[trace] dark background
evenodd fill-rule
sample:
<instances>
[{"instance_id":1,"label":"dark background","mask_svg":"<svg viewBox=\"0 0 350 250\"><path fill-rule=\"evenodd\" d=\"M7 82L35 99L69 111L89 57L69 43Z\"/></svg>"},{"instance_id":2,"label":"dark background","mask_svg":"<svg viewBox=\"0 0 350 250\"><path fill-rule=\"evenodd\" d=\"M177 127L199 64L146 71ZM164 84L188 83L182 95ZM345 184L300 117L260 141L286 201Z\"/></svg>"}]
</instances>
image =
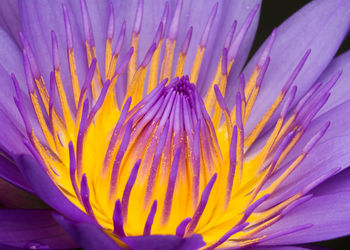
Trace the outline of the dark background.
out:
<instances>
[{"instance_id":1,"label":"dark background","mask_svg":"<svg viewBox=\"0 0 350 250\"><path fill-rule=\"evenodd\" d=\"M283 21L299 9L312 0L264 0L262 6L260 20L255 40L253 44L253 48L252 52L250 58L272 31L276 27L280 25ZM320 249L350 249L350 236L337 239L316 243L315 245L320 247ZM350 49L350 37L349 34L336 54L338 55Z\"/></svg>"}]
</instances>

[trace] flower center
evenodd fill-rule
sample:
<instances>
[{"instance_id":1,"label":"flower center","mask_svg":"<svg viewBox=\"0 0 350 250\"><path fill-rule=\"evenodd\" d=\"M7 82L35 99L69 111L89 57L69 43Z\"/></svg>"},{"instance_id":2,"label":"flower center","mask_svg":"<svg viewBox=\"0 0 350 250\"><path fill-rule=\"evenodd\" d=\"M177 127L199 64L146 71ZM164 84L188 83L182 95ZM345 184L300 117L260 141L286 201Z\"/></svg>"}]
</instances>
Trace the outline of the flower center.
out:
<instances>
[{"instance_id":1,"label":"flower center","mask_svg":"<svg viewBox=\"0 0 350 250\"><path fill-rule=\"evenodd\" d=\"M215 172L215 166L219 164L221 158L212 125L203 103L194 85L190 83L188 77L184 75L181 79L175 78L165 87L166 81L161 84L138 104L127 114L124 124L121 128L121 132L114 140L117 149L114 164L110 162L106 172L110 179L109 199L113 201L120 198L126 231L140 233L144 230L143 225L152 206L156 206L159 212L155 215L152 231L175 233L176 228L183 219L191 217L197 206L201 193ZM134 184L130 188L130 198L125 198L125 191L133 171L135 171ZM101 189L106 189L105 181ZM140 165L137 159L142 159ZM138 170L134 170L136 164Z\"/></svg>"}]
</instances>

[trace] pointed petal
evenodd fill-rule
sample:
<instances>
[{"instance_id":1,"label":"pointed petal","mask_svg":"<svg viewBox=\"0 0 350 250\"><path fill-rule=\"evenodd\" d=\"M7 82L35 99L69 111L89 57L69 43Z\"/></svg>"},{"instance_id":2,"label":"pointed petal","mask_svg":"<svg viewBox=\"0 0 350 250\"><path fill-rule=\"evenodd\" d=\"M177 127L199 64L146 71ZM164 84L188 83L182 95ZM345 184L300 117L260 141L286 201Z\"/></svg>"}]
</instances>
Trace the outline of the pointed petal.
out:
<instances>
[{"instance_id":1,"label":"pointed petal","mask_svg":"<svg viewBox=\"0 0 350 250\"><path fill-rule=\"evenodd\" d=\"M205 242L203 241L201 236L197 234L187 238L181 238L177 236L167 235L157 235L141 237L128 237L121 239L133 249L143 250L152 249L159 249L178 250L176 249L183 250L187 250L198 249L204 246Z\"/></svg>"},{"instance_id":2,"label":"pointed petal","mask_svg":"<svg viewBox=\"0 0 350 250\"><path fill-rule=\"evenodd\" d=\"M270 56L271 62L265 75L260 93L252 111L254 115L249 118L247 125L247 132L249 132L261 118L274 101L280 91L300 59L308 49L311 49L311 53L295 82L298 87L297 95L293 103L297 102L325 69L332 59L345 36L349 28L350 22L350 2L345 0L338 0L334 1L324 0L319 1L313 1L304 7L284 22L277 30L277 36ZM259 56L263 49L263 45L246 67L244 71L245 75L250 75L257 62ZM275 121L277 116L273 116L270 123L271 125Z\"/></svg>"},{"instance_id":3,"label":"pointed petal","mask_svg":"<svg viewBox=\"0 0 350 250\"><path fill-rule=\"evenodd\" d=\"M350 234L350 179L350 171L346 169L314 189L311 192L315 197L296 208L288 214L281 220L264 231L263 233L269 234L281 229L307 223L311 223L314 225L308 229L278 238L271 241L267 241L266 244L296 244L321 241L344 236Z\"/></svg>"},{"instance_id":4,"label":"pointed petal","mask_svg":"<svg viewBox=\"0 0 350 250\"><path fill-rule=\"evenodd\" d=\"M95 250L103 249L108 250L113 250L124 249L118 246L116 242L105 233L101 229L94 225L85 223L79 223L75 222L56 213L52 214L55 219L64 229L72 238L78 245L84 249Z\"/></svg>"},{"instance_id":5,"label":"pointed petal","mask_svg":"<svg viewBox=\"0 0 350 250\"><path fill-rule=\"evenodd\" d=\"M10 210L0 209L0 243L6 245L24 248L28 249L35 246L40 247L48 246L51 249L69 249L77 247L72 240L51 216L51 211L47 210ZM39 247L34 249L40 249Z\"/></svg>"},{"instance_id":6,"label":"pointed petal","mask_svg":"<svg viewBox=\"0 0 350 250\"><path fill-rule=\"evenodd\" d=\"M21 171L23 175L31 186L35 193L45 202L53 208L71 218L78 221L87 222L93 223L93 220L84 213L68 200L61 192L44 171L42 167L31 157L28 155L20 155L15 159L16 163Z\"/></svg>"},{"instance_id":7,"label":"pointed petal","mask_svg":"<svg viewBox=\"0 0 350 250\"><path fill-rule=\"evenodd\" d=\"M21 24L19 19L18 6L18 1L0 1L0 25L10 36L17 44L19 46L20 46L20 42L18 34L21 30Z\"/></svg>"}]
</instances>

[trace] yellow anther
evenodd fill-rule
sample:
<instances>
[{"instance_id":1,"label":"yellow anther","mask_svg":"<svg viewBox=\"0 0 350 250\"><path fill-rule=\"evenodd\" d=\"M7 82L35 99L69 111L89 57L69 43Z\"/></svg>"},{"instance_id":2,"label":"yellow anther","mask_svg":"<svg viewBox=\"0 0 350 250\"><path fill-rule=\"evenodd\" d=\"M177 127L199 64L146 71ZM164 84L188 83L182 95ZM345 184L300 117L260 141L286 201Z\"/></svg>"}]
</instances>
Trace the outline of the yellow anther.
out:
<instances>
[{"instance_id":1,"label":"yellow anther","mask_svg":"<svg viewBox=\"0 0 350 250\"><path fill-rule=\"evenodd\" d=\"M62 80L61 78L59 69L55 69L55 76L57 88L58 93L62 109L64 119L66 127L69 133L69 135L72 139L73 138L75 125L74 124L71 114L70 109L68 105L67 99L64 88L63 87Z\"/></svg>"},{"instance_id":2,"label":"yellow anther","mask_svg":"<svg viewBox=\"0 0 350 250\"><path fill-rule=\"evenodd\" d=\"M162 81L162 80L166 78L170 79L172 66L173 59L175 46L175 40L167 39L166 44L166 46L164 54L165 55L163 61L161 68L160 80ZM168 82L169 84L169 81Z\"/></svg>"},{"instance_id":3,"label":"yellow anther","mask_svg":"<svg viewBox=\"0 0 350 250\"><path fill-rule=\"evenodd\" d=\"M109 79L109 70L112 58L112 46L113 40L111 38L107 38L106 42L105 57L105 79Z\"/></svg>"},{"instance_id":4,"label":"yellow anther","mask_svg":"<svg viewBox=\"0 0 350 250\"><path fill-rule=\"evenodd\" d=\"M137 57L139 38L139 34L135 34L133 31L132 36L131 43L131 47L135 48L134 49L134 52L131 57L129 63L128 71L127 88L129 88L132 81L135 73L137 69Z\"/></svg>"},{"instance_id":5,"label":"yellow anther","mask_svg":"<svg viewBox=\"0 0 350 250\"><path fill-rule=\"evenodd\" d=\"M201 65L205 49L205 47L203 47L199 46L197 50L197 51L194 62L193 63L192 69L190 77L190 82L195 84L196 85L197 83L199 72Z\"/></svg>"},{"instance_id":6,"label":"yellow anther","mask_svg":"<svg viewBox=\"0 0 350 250\"><path fill-rule=\"evenodd\" d=\"M70 73L72 84L72 86L74 97L76 108L78 105L78 104L80 93L80 88L77 73L75 61L74 53L73 49L69 49L68 52L69 65Z\"/></svg>"},{"instance_id":7,"label":"yellow anther","mask_svg":"<svg viewBox=\"0 0 350 250\"><path fill-rule=\"evenodd\" d=\"M96 72L93 79L91 88L92 92L93 99L95 100L98 98L98 94L103 85L103 84L98 64L96 64ZM87 54L87 58L89 67L90 67L91 63L94 58L96 58L96 53L95 48L94 46L90 46L88 42L86 40L85 45Z\"/></svg>"},{"instance_id":8,"label":"yellow anther","mask_svg":"<svg viewBox=\"0 0 350 250\"><path fill-rule=\"evenodd\" d=\"M162 42L162 38L159 42L158 46L155 51L152 58L150 70L149 76L148 87L147 93L150 93L156 86L158 82L157 75L158 77L159 61L161 48Z\"/></svg>"},{"instance_id":9,"label":"yellow anther","mask_svg":"<svg viewBox=\"0 0 350 250\"><path fill-rule=\"evenodd\" d=\"M186 57L186 55L182 53L180 53L179 58L177 64L177 66L176 70L175 77L181 77L183 74L184 68Z\"/></svg>"},{"instance_id":10,"label":"yellow anther","mask_svg":"<svg viewBox=\"0 0 350 250\"><path fill-rule=\"evenodd\" d=\"M282 101L285 95L286 94L280 93L276 100L275 101L260 121L251 132L248 136L245 141L246 143L246 147L248 148L254 142L261 132L275 111Z\"/></svg>"},{"instance_id":11,"label":"yellow anther","mask_svg":"<svg viewBox=\"0 0 350 250\"><path fill-rule=\"evenodd\" d=\"M53 149L55 149L55 143L48 127L45 120L36 94L34 93L36 92L31 92L30 95L31 101L35 112L39 123L42 131L49 146Z\"/></svg>"},{"instance_id":12,"label":"yellow anther","mask_svg":"<svg viewBox=\"0 0 350 250\"><path fill-rule=\"evenodd\" d=\"M42 99L45 109L48 114L49 110L49 96L47 91L45 87L44 81L43 80L41 76L39 79L35 79L35 81L37 88L39 92L40 98Z\"/></svg>"}]
</instances>

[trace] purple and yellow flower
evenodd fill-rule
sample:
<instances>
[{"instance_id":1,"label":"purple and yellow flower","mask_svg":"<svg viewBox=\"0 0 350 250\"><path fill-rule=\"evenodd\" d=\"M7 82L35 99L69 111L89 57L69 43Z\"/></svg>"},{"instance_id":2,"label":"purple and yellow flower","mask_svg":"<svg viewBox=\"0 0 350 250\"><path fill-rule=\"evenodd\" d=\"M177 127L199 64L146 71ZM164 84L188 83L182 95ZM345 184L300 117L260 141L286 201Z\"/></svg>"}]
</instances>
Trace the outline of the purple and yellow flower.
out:
<instances>
[{"instance_id":1,"label":"purple and yellow flower","mask_svg":"<svg viewBox=\"0 0 350 250\"><path fill-rule=\"evenodd\" d=\"M203 1L55 1L23 1L1 2L3 16L0 40L1 116L0 145L2 204L6 207L0 210L0 242L4 248L15 247L38 249L65 249L79 246L85 249L199 249L259 247L307 243L339 237L350 234L350 196L348 185L350 154L350 100L348 96L350 73L350 53L333 58L350 26L350 2L346 0L320 0L311 2L275 29L253 58L244 66L257 27L260 8L260 0L207 2Z\"/></svg>"}]
</instances>

